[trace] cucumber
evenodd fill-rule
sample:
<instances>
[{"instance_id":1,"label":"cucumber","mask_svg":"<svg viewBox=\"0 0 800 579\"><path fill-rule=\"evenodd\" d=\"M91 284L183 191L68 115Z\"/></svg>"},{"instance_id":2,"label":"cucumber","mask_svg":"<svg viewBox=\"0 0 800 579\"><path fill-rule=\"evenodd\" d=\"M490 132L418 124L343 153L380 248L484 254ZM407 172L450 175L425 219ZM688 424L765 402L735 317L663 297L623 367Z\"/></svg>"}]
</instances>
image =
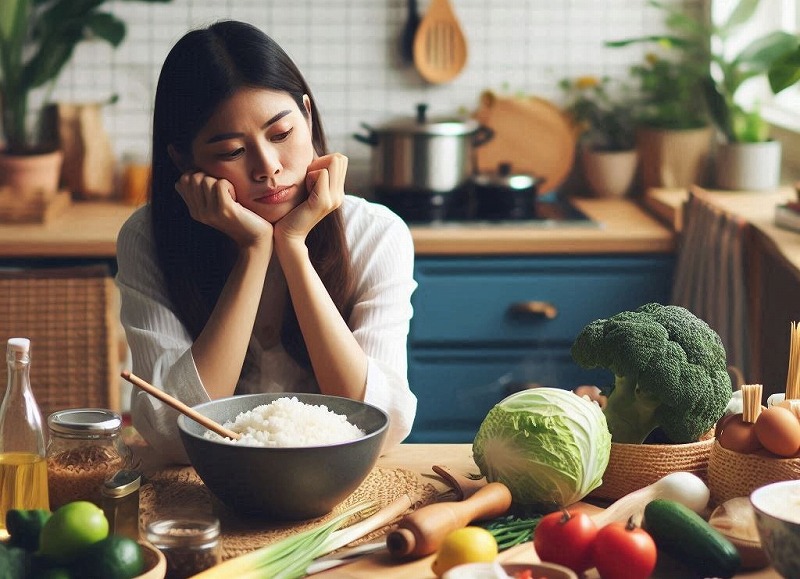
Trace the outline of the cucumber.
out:
<instances>
[{"instance_id":1,"label":"cucumber","mask_svg":"<svg viewBox=\"0 0 800 579\"><path fill-rule=\"evenodd\" d=\"M642 527L650 534L659 550L680 561L703 577L712 577L729 578L734 576L741 566L740 554L734 545L725 537L710 525L699 515L684 505L676 501L665 499L654 499L645 507Z\"/></svg>"}]
</instances>

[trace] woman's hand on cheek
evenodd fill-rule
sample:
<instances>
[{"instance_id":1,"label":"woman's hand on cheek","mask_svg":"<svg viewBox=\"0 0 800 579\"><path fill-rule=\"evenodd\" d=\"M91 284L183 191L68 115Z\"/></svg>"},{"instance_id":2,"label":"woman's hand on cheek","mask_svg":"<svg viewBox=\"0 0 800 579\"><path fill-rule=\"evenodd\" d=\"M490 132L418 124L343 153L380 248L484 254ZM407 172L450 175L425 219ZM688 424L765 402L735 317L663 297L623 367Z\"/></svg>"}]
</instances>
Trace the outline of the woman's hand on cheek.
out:
<instances>
[{"instance_id":1,"label":"woman's hand on cheek","mask_svg":"<svg viewBox=\"0 0 800 579\"><path fill-rule=\"evenodd\" d=\"M304 240L310 230L326 216L341 206L344 199L344 185L348 162L347 157L339 153L335 153L315 158L308 167L305 181L308 198L275 224L276 234L284 238L296 238Z\"/></svg>"},{"instance_id":2,"label":"woman's hand on cheek","mask_svg":"<svg viewBox=\"0 0 800 579\"><path fill-rule=\"evenodd\" d=\"M273 229L270 223L238 203L233 185L229 180L217 179L200 171L185 172L176 183L175 188L186 204L192 219L218 230L232 238L239 247L251 246L272 237Z\"/></svg>"}]
</instances>

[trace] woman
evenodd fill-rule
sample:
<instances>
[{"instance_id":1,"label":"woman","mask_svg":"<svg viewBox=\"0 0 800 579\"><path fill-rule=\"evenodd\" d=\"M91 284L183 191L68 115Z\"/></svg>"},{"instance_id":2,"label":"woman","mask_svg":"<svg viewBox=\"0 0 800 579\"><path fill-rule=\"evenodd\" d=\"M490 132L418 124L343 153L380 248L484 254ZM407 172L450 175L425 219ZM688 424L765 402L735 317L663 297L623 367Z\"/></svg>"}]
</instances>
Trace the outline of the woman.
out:
<instances>
[{"instance_id":1,"label":"woman","mask_svg":"<svg viewBox=\"0 0 800 579\"><path fill-rule=\"evenodd\" d=\"M347 160L342 154L327 154L323 128L309 87L292 61L273 40L249 24L227 21L187 33L169 52L159 78L154 108L151 202L135 212L119 233L117 283L121 292L121 317L132 353L133 372L189 405L238 394L261 392L318 392L362 400L384 409L392 419L385 447L399 443L410 431L417 403L408 386L406 348L413 289L413 244L407 226L386 208L343 193ZM130 400L134 426L151 445L172 461L187 462L177 431L177 412L137 389Z\"/></svg>"}]
</instances>

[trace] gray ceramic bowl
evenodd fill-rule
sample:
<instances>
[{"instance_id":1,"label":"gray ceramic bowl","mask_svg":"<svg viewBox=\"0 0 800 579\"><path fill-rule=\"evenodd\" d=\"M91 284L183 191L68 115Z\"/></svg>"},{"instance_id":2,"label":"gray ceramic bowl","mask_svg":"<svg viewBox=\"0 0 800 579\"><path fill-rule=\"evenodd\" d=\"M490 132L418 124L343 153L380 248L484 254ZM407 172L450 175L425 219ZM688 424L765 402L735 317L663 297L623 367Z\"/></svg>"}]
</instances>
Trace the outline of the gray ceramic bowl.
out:
<instances>
[{"instance_id":1,"label":"gray ceramic bowl","mask_svg":"<svg viewBox=\"0 0 800 579\"><path fill-rule=\"evenodd\" d=\"M366 431L365 437L344 443L310 447L255 447L204 438L206 428L182 414L178 420L180 436L193 466L209 490L225 505L241 515L279 520L303 520L325 515L357 489L375 465L388 429L389 418L385 412L369 404L345 398L318 394L273 393L234 396L197 405L193 409L220 423L234 420L238 414L282 397L293 396L305 404L324 405L330 410L346 416L348 421Z\"/></svg>"},{"instance_id":2,"label":"gray ceramic bowl","mask_svg":"<svg viewBox=\"0 0 800 579\"><path fill-rule=\"evenodd\" d=\"M788 480L768 484L757 489L751 493L750 498L755 514L757 526L762 546L771 564L784 578L800 578L800 480Z\"/></svg>"}]
</instances>

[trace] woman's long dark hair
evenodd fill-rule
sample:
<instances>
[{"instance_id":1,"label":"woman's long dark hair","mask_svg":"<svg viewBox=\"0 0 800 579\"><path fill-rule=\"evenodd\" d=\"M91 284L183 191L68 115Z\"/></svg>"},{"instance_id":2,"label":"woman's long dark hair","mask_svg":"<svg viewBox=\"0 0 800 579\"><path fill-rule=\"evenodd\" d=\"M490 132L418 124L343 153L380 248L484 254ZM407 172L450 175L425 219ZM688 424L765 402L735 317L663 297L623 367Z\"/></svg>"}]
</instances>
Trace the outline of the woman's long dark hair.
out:
<instances>
[{"instance_id":1,"label":"woman's long dark hair","mask_svg":"<svg viewBox=\"0 0 800 579\"><path fill-rule=\"evenodd\" d=\"M181 174L167 153L171 144L184 157L191 158L191 142L219 105L242 87L271 89L288 93L305 115L303 96L308 95L312 102L311 113L313 146L319 156L326 154L327 144L319 115L308 85L294 63L275 41L252 25L234 21L221 21L206 28L188 32L170 51L161 70L156 93L153 124L152 177L150 196L153 229L159 263L166 282L173 309L195 340L205 326L236 259L236 245L225 234L192 219L184 202L174 187ZM352 308L353 278L340 208L331 213L312 229L307 238L310 259L343 317L347 320ZM287 307L281 332L281 341L291 356L305 367L310 367L308 354L291 301L287 300Z\"/></svg>"}]
</instances>

